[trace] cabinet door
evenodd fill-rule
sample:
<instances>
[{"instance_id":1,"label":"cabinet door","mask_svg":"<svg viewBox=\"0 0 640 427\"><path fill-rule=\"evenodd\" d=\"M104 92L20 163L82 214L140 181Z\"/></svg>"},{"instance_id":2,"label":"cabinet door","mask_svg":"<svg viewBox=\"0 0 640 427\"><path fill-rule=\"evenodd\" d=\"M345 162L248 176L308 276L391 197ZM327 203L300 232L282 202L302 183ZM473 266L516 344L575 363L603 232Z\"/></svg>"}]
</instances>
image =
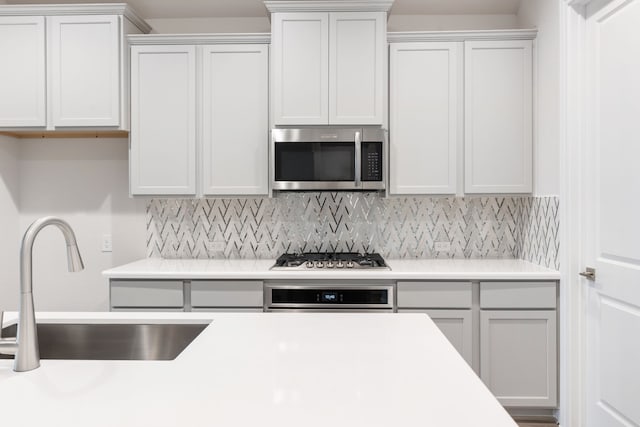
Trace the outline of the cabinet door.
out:
<instances>
[{"instance_id":1,"label":"cabinet door","mask_svg":"<svg viewBox=\"0 0 640 427\"><path fill-rule=\"evenodd\" d=\"M398 43L390 45L390 194L456 194L456 172L458 136L457 127L459 122L458 108L460 65L458 54L461 43L432 43Z\"/></svg>"},{"instance_id":2,"label":"cabinet door","mask_svg":"<svg viewBox=\"0 0 640 427\"><path fill-rule=\"evenodd\" d=\"M51 68L50 75L53 91L53 125L57 127L66 126L120 126L120 28L119 17L112 15L98 16L55 16L47 18L51 36Z\"/></svg>"},{"instance_id":3,"label":"cabinet door","mask_svg":"<svg viewBox=\"0 0 640 427\"><path fill-rule=\"evenodd\" d=\"M45 22L44 17L10 17L2 16L0 20L0 57L2 61L0 68L0 127L37 127L46 125L45 98Z\"/></svg>"},{"instance_id":4,"label":"cabinet door","mask_svg":"<svg viewBox=\"0 0 640 427\"><path fill-rule=\"evenodd\" d=\"M110 306L113 308L143 308L147 309L156 308L182 308L184 304L183 285L182 281L114 280L110 281Z\"/></svg>"},{"instance_id":5,"label":"cabinet door","mask_svg":"<svg viewBox=\"0 0 640 427\"><path fill-rule=\"evenodd\" d=\"M532 189L532 42L528 40L514 41L479 41L465 42L465 193L530 193Z\"/></svg>"},{"instance_id":6,"label":"cabinet door","mask_svg":"<svg viewBox=\"0 0 640 427\"><path fill-rule=\"evenodd\" d=\"M196 99L195 71L196 53L195 46L131 46L131 100L130 171L131 193L135 195L195 195L196 189L196 119L195 115Z\"/></svg>"},{"instance_id":7,"label":"cabinet door","mask_svg":"<svg viewBox=\"0 0 640 427\"><path fill-rule=\"evenodd\" d=\"M259 308L262 312L263 300L263 282L259 281L229 281L217 280L215 281L192 281L191 286L191 305L195 308Z\"/></svg>"},{"instance_id":8,"label":"cabinet door","mask_svg":"<svg viewBox=\"0 0 640 427\"><path fill-rule=\"evenodd\" d=\"M202 63L203 113L202 117L203 191L205 195L268 195L268 47L264 45L221 45L202 47L201 53Z\"/></svg>"},{"instance_id":9,"label":"cabinet door","mask_svg":"<svg viewBox=\"0 0 640 427\"><path fill-rule=\"evenodd\" d=\"M272 46L274 79L273 84L274 110L274 121L275 125L320 124L328 124L328 13L274 13L272 17Z\"/></svg>"},{"instance_id":10,"label":"cabinet door","mask_svg":"<svg viewBox=\"0 0 640 427\"><path fill-rule=\"evenodd\" d=\"M384 61L386 46L386 12L346 12L342 13L330 13L329 18L329 124L383 124L384 86Z\"/></svg>"},{"instance_id":11,"label":"cabinet door","mask_svg":"<svg viewBox=\"0 0 640 427\"><path fill-rule=\"evenodd\" d=\"M473 351L472 328L472 314L470 309L464 310L432 309L398 309L399 313L419 312L428 314L429 316L451 343L470 366L473 366Z\"/></svg>"},{"instance_id":12,"label":"cabinet door","mask_svg":"<svg viewBox=\"0 0 640 427\"><path fill-rule=\"evenodd\" d=\"M480 345L481 379L504 406L521 407L557 407L557 361L556 310L537 310L501 311L481 310Z\"/></svg>"}]
</instances>

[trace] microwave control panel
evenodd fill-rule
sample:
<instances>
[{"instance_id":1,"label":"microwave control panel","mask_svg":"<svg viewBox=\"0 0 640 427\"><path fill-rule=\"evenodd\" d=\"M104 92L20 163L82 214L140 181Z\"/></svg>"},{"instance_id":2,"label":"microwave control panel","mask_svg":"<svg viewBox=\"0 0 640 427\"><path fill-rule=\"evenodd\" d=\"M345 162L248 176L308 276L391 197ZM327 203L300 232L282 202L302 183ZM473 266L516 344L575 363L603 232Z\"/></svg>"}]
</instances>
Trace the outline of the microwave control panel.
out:
<instances>
[{"instance_id":1,"label":"microwave control panel","mask_svg":"<svg viewBox=\"0 0 640 427\"><path fill-rule=\"evenodd\" d=\"M362 181L382 181L382 142L363 142L362 145Z\"/></svg>"}]
</instances>

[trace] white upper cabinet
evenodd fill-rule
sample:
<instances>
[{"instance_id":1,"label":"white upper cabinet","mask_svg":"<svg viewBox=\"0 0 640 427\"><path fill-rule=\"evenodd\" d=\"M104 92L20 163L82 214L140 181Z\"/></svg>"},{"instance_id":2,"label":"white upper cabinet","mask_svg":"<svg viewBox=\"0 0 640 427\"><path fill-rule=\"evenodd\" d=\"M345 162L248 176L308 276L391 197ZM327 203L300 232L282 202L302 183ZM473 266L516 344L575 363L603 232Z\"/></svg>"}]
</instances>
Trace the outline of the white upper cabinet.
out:
<instances>
[{"instance_id":1,"label":"white upper cabinet","mask_svg":"<svg viewBox=\"0 0 640 427\"><path fill-rule=\"evenodd\" d=\"M202 78L202 190L204 195L268 195L268 75L268 45L217 45L219 46L201 46Z\"/></svg>"},{"instance_id":2,"label":"white upper cabinet","mask_svg":"<svg viewBox=\"0 0 640 427\"><path fill-rule=\"evenodd\" d=\"M328 14L320 13L279 13L272 16L272 44L274 80L273 79L275 119L275 124L328 124L328 76L329 69L328 60Z\"/></svg>"},{"instance_id":3,"label":"white upper cabinet","mask_svg":"<svg viewBox=\"0 0 640 427\"><path fill-rule=\"evenodd\" d=\"M532 41L536 35L536 30L504 30L496 31L389 33L390 76L389 93L390 140L389 147L389 194L532 193L532 67Z\"/></svg>"},{"instance_id":4,"label":"white upper cabinet","mask_svg":"<svg viewBox=\"0 0 640 427\"><path fill-rule=\"evenodd\" d=\"M390 194L456 194L456 172L459 116L458 112L460 92L461 65L459 52L462 47L462 42L420 42L416 43L393 43L390 47Z\"/></svg>"},{"instance_id":5,"label":"white upper cabinet","mask_svg":"<svg viewBox=\"0 0 640 427\"><path fill-rule=\"evenodd\" d=\"M465 41L465 193L532 193L532 40L505 40L503 41Z\"/></svg>"},{"instance_id":6,"label":"white upper cabinet","mask_svg":"<svg viewBox=\"0 0 640 427\"><path fill-rule=\"evenodd\" d=\"M384 121L384 108L386 89L386 14L393 1L365 3L356 5L337 2L274 2L266 1L265 4L272 14L273 121L275 125L319 125L334 124L381 125Z\"/></svg>"},{"instance_id":7,"label":"white upper cabinet","mask_svg":"<svg viewBox=\"0 0 640 427\"><path fill-rule=\"evenodd\" d=\"M120 36L118 16L113 15L99 16L55 16L50 18L51 44L51 78L53 86L53 126L118 126L120 122L120 50L119 46Z\"/></svg>"},{"instance_id":8,"label":"white upper cabinet","mask_svg":"<svg viewBox=\"0 0 640 427\"><path fill-rule=\"evenodd\" d=\"M3 60L0 70L0 127L19 131L30 128L44 130L93 128L97 129L128 130L129 102L128 89L128 52L124 39L126 34L149 32L151 28L124 4L88 4L78 5L59 4L55 5L0 5L0 56Z\"/></svg>"},{"instance_id":9,"label":"white upper cabinet","mask_svg":"<svg viewBox=\"0 0 640 427\"><path fill-rule=\"evenodd\" d=\"M41 16L0 16L0 57L2 61L0 68L0 127L40 127L46 125L45 94L46 83L45 68L45 18Z\"/></svg>"},{"instance_id":10,"label":"white upper cabinet","mask_svg":"<svg viewBox=\"0 0 640 427\"><path fill-rule=\"evenodd\" d=\"M269 89L269 34L237 35L159 35L131 35L131 125L130 186L132 195L174 195L191 196L268 195Z\"/></svg>"},{"instance_id":11,"label":"white upper cabinet","mask_svg":"<svg viewBox=\"0 0 640 427\"><path fill-rule=\"evenodd\" d=\"M384 80L386 37L386 14L377 12L342 12L344 13L329 13L329 124L383 124Z\"/></svg>"},{"instance_id":12,"label":"white upper cabinet","mask_svg":"<svg viewBox=\"0 0 640 427\"><path fill-rule=\"evenodd\" d=\"M196 46L131 46L131 120L130 175L131 193L135 195L195 195L196 189Z\"/></svg>"}]
</instances>

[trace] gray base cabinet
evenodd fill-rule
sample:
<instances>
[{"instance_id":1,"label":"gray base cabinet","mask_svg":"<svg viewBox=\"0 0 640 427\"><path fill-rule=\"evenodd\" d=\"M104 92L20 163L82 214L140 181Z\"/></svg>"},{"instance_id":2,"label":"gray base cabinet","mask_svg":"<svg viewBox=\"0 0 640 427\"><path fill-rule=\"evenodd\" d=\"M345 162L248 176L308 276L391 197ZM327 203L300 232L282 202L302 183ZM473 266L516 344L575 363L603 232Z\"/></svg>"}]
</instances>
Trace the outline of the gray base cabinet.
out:
<instances>
[{"instance_id":1,"label":"gray base cabinet","mask_svg":"<svg viewBox=\"0 0 640 427\"><path fill-rule=\"evenodd\" d=\"M110 284L110 311L178 311L195 312L199 311L242 312L263 312L263 281L205 280L190 281L186 280L133 280L111 279Z\"/></svg>"},{"instance_id":2,"label":"gray base cabinet","mask_svg":"<svg viewBox=\"0 0 640 427\"><path fill-rule=\"evenodd\" d=\"M482 310L480 318L480 358L481 362L480 373L481 379L504 406L515 407L555 407L557 403L556 394L556 383L557 379L556 312L551 310L507 310L503 311L491 310Z\"/></svg>"},{"instance_id":3,"label":"gray base cabinet","mask_svg":"<svg viewBox=\"0 0 640 427\"><path fill-rule=\"evenodd\" d=\"M557 407L557 368L558 358L557 335L557 282L552 281L542 282L417 282L397 282L398 312L420 312L428 314L460 354L474 369L503 406L510 408L530 408L550 410Z\"/></svg>"},{"instance_id":4,"label":"gray base cabinet","mask_svg":"<svg viewBox=\"0 0 640 427\"><path fill-rule=\"evenodd\" d=\"M426 313L432 320L449 341L470 366L473 367L473 342L472 313L470 309L464 310L420 309L398 309L398 312Z\"/></svg>"},{"instance_id":5,"label":"gray base cabinet","mask_svg":"<svg viewBox=\"0 0 640 427\"><path fill-rule=\"evenodd\" d=\"M473 355L472 286L472 282L397 282L397 291L398 312L420 312L428 314L434 322L469 365L473 367Z\"/></svg>"},{"instance_id":6,"label":"gray base cabinet","mask_svg":"<svg viewBox=\"0 0 640 427\"><path fill-rule=\"evenodd\" d=\"M553 408L557 406L557 365L558 361L557 336L557 289L556 282L480 282L480 377L502 404L508 407L544 407Z\"/></svg>"},{"instance_id":7,"label":"gray base cabinet","mask_svg":"<svg viewBox=\"0 0 640 427\"><path fill-rule=\"evenodd\" d=\"M138 280L119 280L110 282L110 306L112 311L138 309L164 311L163 309L177 309L177 311L182 311L184 305L183 286L183 281L160 281Z\"/></svg>"},{"instance_id":8,"label":"gray base cabinet","mask_svg":"<svg viewBox=\"0 0 640 427\"><path fill-rule=\"evenodd\" d=\"M260 281L195 281L191 282L191 306L193 310L204 311L236 311L236 309L255 309L249 311L263 311L263 283Z\"/></svg>"}]
</instances>

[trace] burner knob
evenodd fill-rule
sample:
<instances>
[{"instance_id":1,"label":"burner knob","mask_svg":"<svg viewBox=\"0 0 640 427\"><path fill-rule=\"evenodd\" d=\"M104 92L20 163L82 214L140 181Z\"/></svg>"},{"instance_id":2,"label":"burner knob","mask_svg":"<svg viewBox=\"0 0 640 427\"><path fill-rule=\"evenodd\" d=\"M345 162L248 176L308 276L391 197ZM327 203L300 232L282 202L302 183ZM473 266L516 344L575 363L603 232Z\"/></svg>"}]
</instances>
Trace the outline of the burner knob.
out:
<instances>
[{"instance_id":1,"label":"burner knob","mask_svg":"<svg viewBox=\"0 0 640 427\"><path fill-rule=\"evenodd\" d=\"M318 268L323 268L324 266L324 262L322 261L317 261L315 265Z\"/></svg>"},{"instance_id":2,"label":"burner knob","mask_svg":"<svg viewBox=\"0 0 640 427\"><path fill-rule=\"evenodd\" d=\"M353 268L354 266L354 265L353 261L349 260L348 262L347 260L346 267L349 268Z\"/></svg>"},{"instance_id":3,"label":"burner knob","mask_svg":"<svg viewBox=\"0 0 640 427\"><path fill-rule=\"evenodd\" d=\"M331 261L327 261L326 266L328 268L334 268L334 263Z\"/></svg>"},{"instance_id":4,"label":"burner knob","mask_svg":"<svg viewBox=\"0 0 640 427\"><path fill-rule=\"evenodd\" d=\"M344 268L344 263L340 260L339 260L336 265L337 268Z\"/></svg>"},{"instance_id":5,"label":"burner knob","mask_svg":"<svg viewBox=\"0 0 640 427\"><path fill-rule=\"evenodd\" d=\"M308 260L305 264L307 268L312 268L314 266L313 262L309 261Z\"/></svg>"}]
</instances>

